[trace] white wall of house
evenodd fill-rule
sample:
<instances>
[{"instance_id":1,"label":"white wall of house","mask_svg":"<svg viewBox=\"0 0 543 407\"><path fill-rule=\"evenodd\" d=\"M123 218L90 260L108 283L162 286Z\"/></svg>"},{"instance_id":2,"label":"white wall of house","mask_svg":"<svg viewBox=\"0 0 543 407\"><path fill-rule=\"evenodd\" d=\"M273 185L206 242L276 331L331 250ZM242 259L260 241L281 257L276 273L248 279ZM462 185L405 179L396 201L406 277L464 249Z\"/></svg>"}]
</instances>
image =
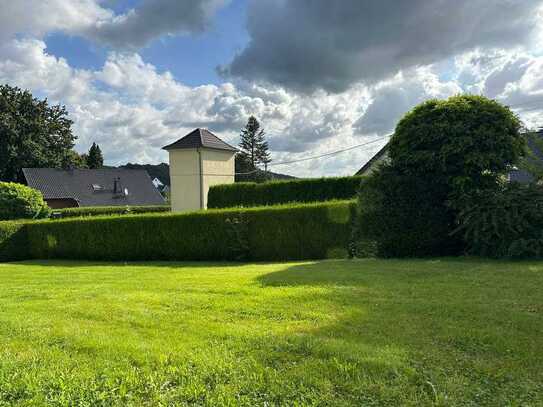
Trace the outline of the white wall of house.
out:
<instances>
[{"instance_id":1,"label":"white wall of house","mask_svg":"<svg viewBox=\"0 0 543 407\"><path fill-rule=\"evenodd\" d=\"M234 182L235 165L234 152L204 148L197 149L178 149L169 151L171 187L170 196L172 211L176 212L193 211L207 208L207 198L209 187L218 184L228 184Z\"/></svg>"}]
</instances>

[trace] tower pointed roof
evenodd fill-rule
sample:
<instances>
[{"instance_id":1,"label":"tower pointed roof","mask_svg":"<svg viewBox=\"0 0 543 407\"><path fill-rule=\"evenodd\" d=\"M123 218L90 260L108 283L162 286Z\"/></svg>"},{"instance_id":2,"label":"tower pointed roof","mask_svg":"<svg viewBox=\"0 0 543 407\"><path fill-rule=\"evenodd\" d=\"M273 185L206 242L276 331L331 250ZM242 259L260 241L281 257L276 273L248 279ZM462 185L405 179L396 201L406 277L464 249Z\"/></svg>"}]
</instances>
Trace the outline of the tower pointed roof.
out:
<instances>
[{"instance_id":1,"label":"tower pointed roof","mask_svg":"<svg viewBox=\"0 0 543 407\"><path fill-rule=\"evenodd\" d=\"M228 144L206 129L197 128L182 138L162 148L165 150L188 149L203 148L207 148L219 150L224 150L234 152L239 150Z\"/></svg>"}]
</instances>

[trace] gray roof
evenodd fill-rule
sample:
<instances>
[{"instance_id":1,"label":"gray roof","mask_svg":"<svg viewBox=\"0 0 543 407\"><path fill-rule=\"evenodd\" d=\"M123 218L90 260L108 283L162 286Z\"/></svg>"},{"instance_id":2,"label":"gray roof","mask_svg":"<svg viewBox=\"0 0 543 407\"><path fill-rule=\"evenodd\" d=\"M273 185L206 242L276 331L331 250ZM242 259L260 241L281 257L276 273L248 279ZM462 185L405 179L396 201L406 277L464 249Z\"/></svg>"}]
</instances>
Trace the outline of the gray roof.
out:
<instances>
[{"instance_id":1,"label":"gray roof","mask_svg":"<svg viewBox=\"0 0 543 407\"><path fill-rule=\"evenodd\" d=\"M206 129L198 128L187 135L173 143L162 148L165 150L185 149L206 148L230 151L234 152L238 151L236 148L228 144Z\"/></svg>"},{"instance_id":2,"label":"gray roof","mask_svg":"<svg viewBox=\"0 0 543 407\"><path fill-rule=\"evenodd\" d=\"M163 197L154 186L146 170L138 170L107 168L101 169L80 169L66 170L42 168L24 168L23 173L29 186L42 192L46 200L59 199L74 199L82 206L109 206L142 205L161 205L165 203ZM114 193L114 182L117 178L120 184L119 193ZM126 188L128 195L123 194Z\"/></svg>"},{"instance_id":3,"label":"gray roof","mask_svg":"<svg viewBox=\"0 0 543 407\"><path fill-rule=\"evenodd\" d=\"M362 175L377 161L384 155L388 152L389 143L387 142L373 157L364 164L361 169L357 171L355 175Z\"/></svg>"},{"instance_id":4,"label":"gray roof","mask_svg":"<svg viewBox=\"0 0 543 407\"><path fill-rule=\"evenodd\" d=\"M521 183L529 183L535 180L533 175L529 172L525 170L521 169L513 169L509 174L509 180ZM530 138L528 140L528 146L533 155L532 157L528 157L528 161L535 163L543 163L543 151L540 150L535 142ZM543 139L543 129L541 129L535 133L539 138Z\"/></svg>"}]
</instances>

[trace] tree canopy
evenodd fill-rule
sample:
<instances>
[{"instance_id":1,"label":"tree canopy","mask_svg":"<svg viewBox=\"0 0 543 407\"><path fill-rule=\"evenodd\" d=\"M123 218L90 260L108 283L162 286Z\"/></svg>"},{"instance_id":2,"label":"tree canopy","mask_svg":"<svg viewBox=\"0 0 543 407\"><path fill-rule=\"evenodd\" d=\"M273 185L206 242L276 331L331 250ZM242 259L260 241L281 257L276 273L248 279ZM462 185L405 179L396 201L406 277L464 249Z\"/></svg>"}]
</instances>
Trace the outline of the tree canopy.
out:
<instances>
[{"instance_id":1,"label":"tree canopy","mask_svg":"<svg viewBox=\"0 0 543 407\"><path fill-rule=\"evenodd\" d=\"M363 182L359 197L357 232L362 241L367 240L375 243L376 253L381 256L420 256L453 255L461 253L465 247L461 237L454 232L458 225L458 215L467 196L478 191L496 191L502 186L507 171L519 162L525 151L525 139L521 132L521 122L511 110L495 101L480 96L462 95L443 100L430 100L417 106L400 120L389 145L390 160Z\"/></svg>"},{"instance_id":2,"label":"tree canopy","mask_svg":"<svg viewBox=\"0 0 543 407\"><path fill-rule=\"evenodd\" d=\"M72 122L69 118L65 107L60 105L49 105L47 99L41 100L34 98L29 91L6 85L0 85L0 180L20 182L24 181L22 171L23 167L36 167L59 168L66 167L74 164L75 156L73 150L75 138L71 129Z\"/></svg>"},{"instance_id":3,"label":"tree canopy","mask_svg":"<svg viewBox=\"0 0 543 407\"><path fill-rule=\"evenodd\" d=\"M508 108L495 101L481 96L467 95L458 95L445 100L430 100L419 105L403 117L398 124L390 143L390 158L393 165L407 174L422 176L431 176L455 188L463 189L494 182L507 172L524 154L525 140L521 133L521 123L518 117Z\"/></svg>"},{"instance_id":4,"label":"tree canopy","mask_svg":"<svg viewBox=\"0 0 543 407\"><path fill-rule=\"evenodd\" d=\"M86 163L89 169L98 169L103 167L103 156L100 148L94 141L93 143L89 150L88 154L86 158Z\"/></svg>"}]
</instances>

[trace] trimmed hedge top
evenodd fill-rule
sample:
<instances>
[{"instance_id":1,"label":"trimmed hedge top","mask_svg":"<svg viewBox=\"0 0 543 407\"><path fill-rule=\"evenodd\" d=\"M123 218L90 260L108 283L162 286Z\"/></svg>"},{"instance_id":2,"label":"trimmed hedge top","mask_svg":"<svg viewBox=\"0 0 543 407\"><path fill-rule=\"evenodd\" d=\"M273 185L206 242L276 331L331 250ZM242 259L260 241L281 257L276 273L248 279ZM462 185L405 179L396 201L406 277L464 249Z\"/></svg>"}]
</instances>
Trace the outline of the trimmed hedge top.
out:
<instances>
[{"instance_id":1,"label":"trimmed hedge top","mask_svg":"<svg viewBox=\"0 0 543 407\"><path fill-rule=\"evenodd\" d=\"M349 177L337 177L310 179L304 179L288 181L277 181L261 183L238 183L212 186L209 190L208 197L208 208L248 207L273 205L297 202L303 203L353 199L356 195L363 179L362 175Z\"/></svg>"},{"instance_id":2,"label":"trimmed hedge top","mask_svg":"<svg viewBox=\"0 0 543 407\"><path fill-rule=\"evenodd\" d=\"M167 205L157 205L155 206L116 206L94 207L86 207L66 208L52 211L55 213L60 213L60 218L86 217L90 216L111 215L138 214L147 213L168 212L172 209Z\"/></svg>"}]
</instances>

